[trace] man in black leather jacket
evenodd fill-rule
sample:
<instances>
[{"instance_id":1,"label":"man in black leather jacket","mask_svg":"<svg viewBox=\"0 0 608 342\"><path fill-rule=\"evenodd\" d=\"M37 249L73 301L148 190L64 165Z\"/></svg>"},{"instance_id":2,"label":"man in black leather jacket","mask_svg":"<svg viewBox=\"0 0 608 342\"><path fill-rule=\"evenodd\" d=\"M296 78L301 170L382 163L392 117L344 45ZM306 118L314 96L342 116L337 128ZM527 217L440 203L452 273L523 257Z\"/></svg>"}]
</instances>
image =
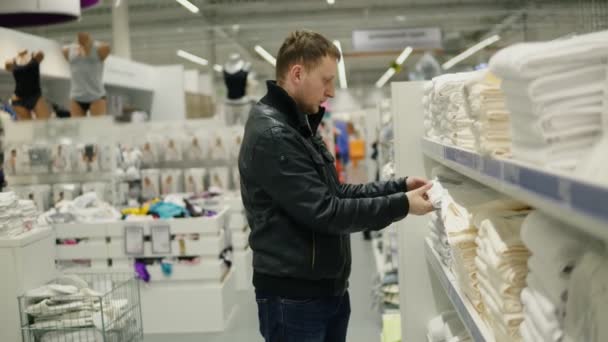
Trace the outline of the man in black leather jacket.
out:
<instances>
[{"instance_id":1,"label":"man in black leather jacket","mask_svg":"<svg viewBox=\"0 0 608 342\"><path fill-rule=\"evenodd\" d=\"M334 166L334 159L316 132L324 113L321 103L334 96L337 61L341 58L339 50L323 36L309 31L297 31L290 34L279 50L276 68L277 82L268 81L268 94L252 108L247 124L239 156L242 197L251 231L249 241L253 252L254 284L259 313L260 331L266 341L317 341L338 342L345 341L350 311L350 304L347 289L351 266L350 233L368 230L380 230L410 213L420 215L430 212L432 208L425 195L431 184L424 179L412 177L360 185L340 184Z\"/></svg>"}]
</instances>

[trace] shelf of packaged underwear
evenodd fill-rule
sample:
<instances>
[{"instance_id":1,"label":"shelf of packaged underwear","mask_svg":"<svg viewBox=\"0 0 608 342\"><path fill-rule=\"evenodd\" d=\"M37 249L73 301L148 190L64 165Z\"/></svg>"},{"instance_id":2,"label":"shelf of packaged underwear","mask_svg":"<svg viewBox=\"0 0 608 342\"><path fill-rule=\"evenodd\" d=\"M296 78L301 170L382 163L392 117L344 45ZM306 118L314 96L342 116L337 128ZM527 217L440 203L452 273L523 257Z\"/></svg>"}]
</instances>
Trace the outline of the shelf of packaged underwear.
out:
<instances>
[{"instance_id":1,"label":"shelf of packaged underwear","mask_svg":"<svg viewBox=\"0 0 608 342\"><path fill-rule=\"evenodd\" d=\"M206 159L202 160L192 160L164 161L148 165L146 165L141 169L186 169L195 168L218 167L229 167L236 166L237 162L235 159Z\"/></svg>"},{"instance_id":2,"label":"shelf of packaged underwear","mask_svg":"<svg viewBox=\"0 0 608 342\"><path fill-rule=\"evenodd\" d=\"M608 240L608 211L605 206L608 201L608 187L591 184L578 179L569 174L546 170L514 160L493 158L481 155L475 152L443 144L427 139L422 139L422 149L426 156L454 170L485 185L539 209L559 220L566 222L604 240Z\"/></svg>"},{"instance_id":3,"label":"shelf of packaged underwear","mask_svg":"<svg viewBox=\"0 0 608 342\"><path fill-rule=\"evenodd\" d=\"M113 179L111 173L108 171L99 171L101 172L78 173L56 173L40 174L18 175L12 175L6 176L6 181L9 187L12 186L24 186L29 185L50 184L73 183L100 182L106 182L110 183Z\"/></svg>"},{"instance_id":4,"label":"shelf of packaged underwear","mask_svg":"<svg viewBox=\"0 0 608 342\"><path fill-rule=\"evenodd\" d=\"M461 320L475 342L494 341L494 337L479 314L477 312L474 307L460 290L457 285L453 273L440 261L440 257L433 248L431 242L427 237L425 245L425 250L426 258L439 281L447 296L453 305Z\"/></svg>"}]
</instances>

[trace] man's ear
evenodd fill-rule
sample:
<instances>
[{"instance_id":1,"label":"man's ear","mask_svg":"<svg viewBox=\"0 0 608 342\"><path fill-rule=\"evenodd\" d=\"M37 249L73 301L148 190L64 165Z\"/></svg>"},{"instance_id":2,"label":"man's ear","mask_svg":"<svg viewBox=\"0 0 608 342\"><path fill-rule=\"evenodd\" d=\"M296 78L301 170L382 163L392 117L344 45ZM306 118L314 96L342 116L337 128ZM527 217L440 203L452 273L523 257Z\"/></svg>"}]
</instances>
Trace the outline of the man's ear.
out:
<instances>
[{"instance_id":1,"label":"man's ear","mask_svg":"<svg viewBox=\"0 0 608 342\"><path fill-rule=\"evenodd\" d=\"M290 69L289 75L291 79L294 84L298 84L302 81L304 74L303 66L299 64L294 64Z\"/></svg>"}]
</instances>

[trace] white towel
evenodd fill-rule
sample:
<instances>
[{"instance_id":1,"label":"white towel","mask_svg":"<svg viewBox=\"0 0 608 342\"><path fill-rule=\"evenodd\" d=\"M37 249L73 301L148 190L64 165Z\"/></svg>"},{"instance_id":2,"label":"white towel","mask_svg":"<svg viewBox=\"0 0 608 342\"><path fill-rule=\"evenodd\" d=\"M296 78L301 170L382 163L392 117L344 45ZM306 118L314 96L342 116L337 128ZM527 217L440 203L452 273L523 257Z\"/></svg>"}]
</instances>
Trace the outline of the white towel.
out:
<instances>
[{"instance_id":1,"label":"white towel","mask_svg":"<svg viewBox=\"0 0 608 342\"><path fill-rule=\"evenodd\" d=\"M530 320L531 325L535 327L537 332L543 337L543 341L550 342L557 342L561 340L563 336L563 331L559 322L555 316L551 317L547 317L542 311L534 295L528 289L524 289L521 294L522 301L524 304L524 312L526 316L526 320Z\"/></svg>"},{"instance_id":2,"label":"white towel","mask_svg":"<svg viewBox=\"0 0 608 342\"><path fill-rule=\"evenodd\" d=\"M534 102L549 102L556 99L582 97L586 95L602 92L606 78L606 64L598 64L582 68L578 68L560 73L546 75L530 81L523 81L503 80L501 88L508 97L514 96L530 98ZM564 84L569 85L564 88Z\"/></svg>"},{"instance_id":3,"label":"white towel","mask_svg":"<svg viewBox=\"0 0 608 342\"><path fill-rule=\"evenodd\" d=\"M554 264L553 270L558 271L560 273L574 267L588 247L588 244L593 243L591 238L577 230L577 229L544 214L538 210L530 213L523 222L521 230L521 237L526 246L534 253L534 257L540 259L550 266Z\"/></svg>"},{"instance_id":4,"label":"white towel","mask_svg":"<svg viewBox=\"0 0 608 342\"><path fill-rule=\"evenodd\" d=\"M602 138L593 148L586 158L583 159L574 172L578 178L604 186L608 186L608 152L608 135Z\"/></svg>"},{"instance_id":5,"label":"white towel","mask_svg":"<svg viewBox=\"0 0 608 342\"><path fill-rule=\"evenodd\" d=\"M559 310L563 307L566 302L568 294L568 279L560 277L541 278L535 271L535 270L529 267L530 271L526 279L528 286L544 294L547 299Z\"/></svg>"},{"instance_id":6,"label":"white towel","mask_svg":"<svg viewBox=\"0 0 608 342\"><path fill-rule=\"evenodd\" d=\"M601 342L608 341L608 324L605 323L608 316L608 259L604 253L599 253L591 248L583 257L580 263L573 272L568 291L569 295L567 306L567 313L565 321L565 330L566 334L571 341Z\"/></svg>"},{"instance_id":7,"label":"white towel","mask_svg":"<svg viewBox=\"0 0 608 342\"><path fill-rule=\"evenodd\" d=\"M577 36L572 38L546 42L522 43L513 45L498 52L489 60L490 70L502 78L532 78L553 73L560 70L572 70L573 66L580 65L590 65L603 63L608 55L608 48L606 44L608 40L608 30L594 33Z\"/></svg>"}]
</instances>

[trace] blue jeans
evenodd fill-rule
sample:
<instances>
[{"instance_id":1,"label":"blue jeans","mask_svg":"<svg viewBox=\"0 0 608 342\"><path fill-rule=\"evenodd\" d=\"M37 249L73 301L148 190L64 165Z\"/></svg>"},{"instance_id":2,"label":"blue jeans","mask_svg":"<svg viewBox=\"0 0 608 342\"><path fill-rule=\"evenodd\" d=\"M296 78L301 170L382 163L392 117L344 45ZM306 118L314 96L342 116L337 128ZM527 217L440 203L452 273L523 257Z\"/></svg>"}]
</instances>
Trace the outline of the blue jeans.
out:
<instances>
[{"instance_id":1,"label":"blue jeans","mask_svg":"<svg viewBox=\"0 0 608 342\"><path fill-rule=\"evenodd\" d=\"M293 299L265 294L256 291L256 299L258 306L258 315L260 327L260 331L266 342L345 342L350 314L350 301L348 292L341 296L300 299Z\"/></svg>"}]
</instances>

